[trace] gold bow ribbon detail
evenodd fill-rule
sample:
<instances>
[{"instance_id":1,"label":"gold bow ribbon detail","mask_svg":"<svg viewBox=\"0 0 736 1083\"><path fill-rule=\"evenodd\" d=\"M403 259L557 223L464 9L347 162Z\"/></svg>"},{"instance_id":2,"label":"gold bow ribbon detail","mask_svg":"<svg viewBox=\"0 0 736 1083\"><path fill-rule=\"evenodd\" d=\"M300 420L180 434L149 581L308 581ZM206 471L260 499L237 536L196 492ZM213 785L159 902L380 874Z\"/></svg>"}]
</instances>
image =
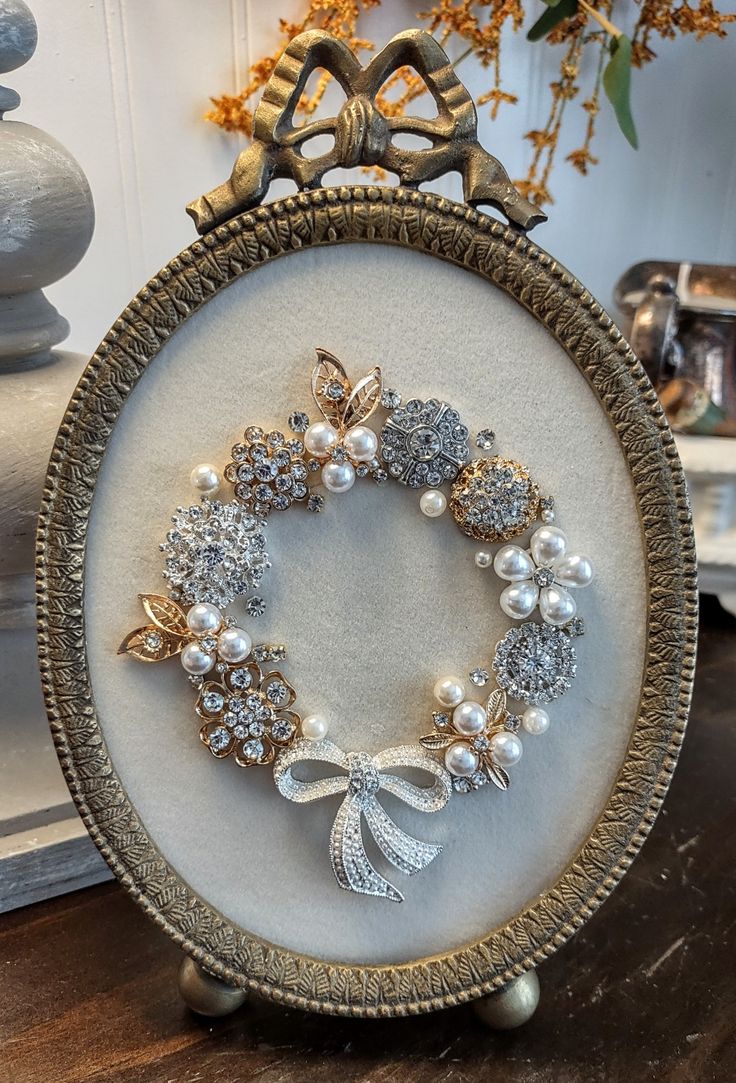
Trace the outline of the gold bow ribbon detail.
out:
<instances>
[{"instance_id":1,"label":"gold bow ribbon detail","mask_svg":"<svg viewBox=\"0 0 736 1083\"><path fill-rule=\"evenodd\" d=\"M229 180L186 207L201 234L232 217L261 203L273 178L292 178L300 189L318 188L325 173L336 167L379 166L398 176L400 184L415 188L452 170L462 175L464 198L469 205L489 204L502 212L510 222L527 231L547 218L541 210L524 198L512 183L500 162L481 147L477 139L477 113L472 99L437 40L423 30L407 30L395 36L364 68L346 43L323 30L308 30L294 37L277 62L253 117L253 144L239 155ZM415 117L384 117L374 99L389 76L406 65L415 67L437 104L438 116L432 120ZM337 116L294 126L294 113L310 75L318 66L331 73L348 98ZM328 152L313 158L303 156L302 144L324 133L334 136L334 144ZM421 149L406 149L396 146L391 137L399 132L426 138L432 145Z\"/></svg>"}]
</instances>

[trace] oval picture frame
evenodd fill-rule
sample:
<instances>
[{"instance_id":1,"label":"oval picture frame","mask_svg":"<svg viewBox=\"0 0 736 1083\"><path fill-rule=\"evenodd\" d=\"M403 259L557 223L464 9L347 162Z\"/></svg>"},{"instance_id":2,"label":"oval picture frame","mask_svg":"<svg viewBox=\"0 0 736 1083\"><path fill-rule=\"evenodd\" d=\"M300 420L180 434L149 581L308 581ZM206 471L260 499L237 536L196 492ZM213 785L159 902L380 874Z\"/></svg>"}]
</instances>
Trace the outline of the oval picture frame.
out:
<instances>
[{"instance_id":1,"label":"oval picture frame","mask_svg":"<svg viewBox=\"0 0 736 1083\"><path fill-rule=\"evenodd\" d=\"M352 1016L406 1015L451 1006L492 992L552 954L588 919L620 880L647 836L667 790L686 725L695 660L697 605L694 544L685 480L673 439L654 391L638 361L604 310L572 275L524 235L469 207L413 189L349 186L301 193L233 218L180 253L139 292L112 327L86 369L67 410L52 453L39 523L37 572L40 666L51 730L69 787L91 836L120 882L157 925L206 970L228 983L301 1009ZM97 473L117 418L138 379L176 329L232 281L285 254L306 248L350 242L402 245L468 269L509 294L549 330L591 386L615 430L632 479L647 563L648 628L639 706L627 752L607 804L590 835L556 883L502 927L457 950L408 963L364 966L328 962L279 948L235 926L191 890L155 848L115 772L97 718L86 658L84 608L85 539Z\"/></svg>"}]
</instances>

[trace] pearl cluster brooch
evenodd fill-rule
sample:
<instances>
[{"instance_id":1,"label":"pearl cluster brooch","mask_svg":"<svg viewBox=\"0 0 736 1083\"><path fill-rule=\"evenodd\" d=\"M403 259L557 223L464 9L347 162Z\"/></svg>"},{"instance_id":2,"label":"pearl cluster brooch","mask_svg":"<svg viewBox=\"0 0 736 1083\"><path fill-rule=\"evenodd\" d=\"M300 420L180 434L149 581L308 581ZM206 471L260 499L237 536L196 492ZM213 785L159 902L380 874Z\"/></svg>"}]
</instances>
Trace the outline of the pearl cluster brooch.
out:
<instances>
[{"instance_id":1,"label":"pearl cluster brooch","mask_svg":"<svg viewBox=\"0 0 736 1083\"><path fill-rule=\"evenodd\" d=\"M321 482L329 493L340 494L352 488L357 476L375 475L381 469L377 458L378 440L373 430L364 424L379 404L382 385L380 368L375 368L353 387L350 382L341 363L326 351L318 349L318 363L312 374L312 393L324 419L307 426L304 436L304 443L307 450L319 466Z\"/></svg>"},{"instance_id":2,"label":"pearl cluster brooch","mask_svg":"<svg viewBox=\"0 0 736 1083\"><path fill-rule=\"evenodd\" d=\"M556 524L555 505L520 462L490 453L496 439L488 427L475 434L480 457L471 458L469 430L455 407L438 398L409 398L385 386L378 366L354 384L335 355L319 348L311 379L312 396L320 415L314 422L299 408L288 415L288 432L248 425L222 471L206 462L192 468L189 481L201 500L176 509L161 549L169 595L139 595L148 622L126 636L118 652L148 663L177 657L195 693L200 739L215 759L231 758L241 768L272 764L277 793L298 804L342 794L330 838L331 868L341 888L401 902L402 895L371 863L363 845L364 827L387 863L412 876L438 857L442 846L410 837L389 816L376 796L382 789L422 812L440 812L452 794L470 794L489 784L506 791L523 751L523 735L543 735L551 725L546 706L569 690L577 671L576 639L584 630L575 595L594 580L591 559L571 551L567 536ZM501 583L499 607L514 623L498 643L491 658L464 677L446 676L435 682L432 728L414 744L388 749L373 757L362 751L344 752L328 738L328 720L314 713L302 718L293 709L297 693L278 667L287 652L282 644L256 643L251 631L226 609L244 596L245 623L265 612L261 583L271 566L265 537L272 514L301 506L318 513L328 499L348 492L361 477L380 483L392 478L408 490L420 490L418 510L432 521L449 511L462 533L487 545L473 554L477 569L494 571ZM319 778L305 782L292 774L292 766L323 765ZM418 771L429 783L421 785L402 776L402 769ZM376 430L368 423L378 410L385 414ZM325 764L343 773L325 775Z\"/></svg>"}]
</instances>

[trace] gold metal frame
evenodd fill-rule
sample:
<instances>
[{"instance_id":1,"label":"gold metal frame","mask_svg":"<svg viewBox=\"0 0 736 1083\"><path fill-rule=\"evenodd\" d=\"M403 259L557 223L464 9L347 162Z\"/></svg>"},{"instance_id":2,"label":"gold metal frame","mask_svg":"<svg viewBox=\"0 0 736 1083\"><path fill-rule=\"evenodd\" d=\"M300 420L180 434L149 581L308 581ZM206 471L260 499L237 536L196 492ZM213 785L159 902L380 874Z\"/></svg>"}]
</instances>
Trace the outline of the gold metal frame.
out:
<instances>
[{"instance_id":1,"label":"gold metal frame","mask_svg":"<svg viewBox=\"0 0 736 1083\"><path fill-rule=\"evenodd\" d=\"M694 546L684 475L658 400L642 369L609 317L579 282L525 236L468 207L411 189L356 186L305 192L232 219L183 251L143 288L117 320L86 369L61 425L48 473L38 535L38 588L41 670L52 731L68 784L93 839L125 888L164 931L207 970L226 982L303 1009L355 1016L406 1015L457 1004L493 991L550 955L597 909L625 872L650 829L666 791L686 725L695 657L697 607ZM84 612L84 559L87 524L99 467L118 415L141 374L178 327L232 281L283 255L311 247L342 243L396 244L432 255L476 273L517 300L556 338L596 393L616 432L632 478L641 519L648 585L648 638L638 714L626 756L605 809L590 836L558 881L521 913L480 940L445 954L396 965L362 966L333 963L287 951L233 925L184 883L154 846L115 773L97 717L86 659Z\"/></svg>"}]
</instances>

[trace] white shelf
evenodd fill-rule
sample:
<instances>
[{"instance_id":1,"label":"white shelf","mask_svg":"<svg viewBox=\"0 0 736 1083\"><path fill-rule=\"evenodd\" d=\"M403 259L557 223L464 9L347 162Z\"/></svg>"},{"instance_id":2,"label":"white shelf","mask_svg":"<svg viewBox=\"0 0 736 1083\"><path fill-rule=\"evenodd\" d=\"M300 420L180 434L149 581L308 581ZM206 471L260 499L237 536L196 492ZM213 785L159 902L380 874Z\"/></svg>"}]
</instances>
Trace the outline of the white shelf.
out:
<instances>
[{"instance_id":1,"label":"white shelf","mask_svg":"<svg viewBox=\"0 0 736 1083\"><path fill-rule=\"evenodd\" d=\"M41 693L36 654L35 630L31 627L0 630L0 703L2 707L2 724L0 728L0 913L109 878L111 874L90 838L74 806L61 771L51 738Z\"/></svg>"},{"instance_id":2,"label":"white shelf","mask_svg":"<svg viewBox=\"0 0 736 1083\"><path fill-rule=\"evenodd\" d=\"M692 506L697 548L699 585L701 592L716 594L725 608L736 615L736 438L678 435L677 446L687 475Z\"/></svg>"}]
</instances>

